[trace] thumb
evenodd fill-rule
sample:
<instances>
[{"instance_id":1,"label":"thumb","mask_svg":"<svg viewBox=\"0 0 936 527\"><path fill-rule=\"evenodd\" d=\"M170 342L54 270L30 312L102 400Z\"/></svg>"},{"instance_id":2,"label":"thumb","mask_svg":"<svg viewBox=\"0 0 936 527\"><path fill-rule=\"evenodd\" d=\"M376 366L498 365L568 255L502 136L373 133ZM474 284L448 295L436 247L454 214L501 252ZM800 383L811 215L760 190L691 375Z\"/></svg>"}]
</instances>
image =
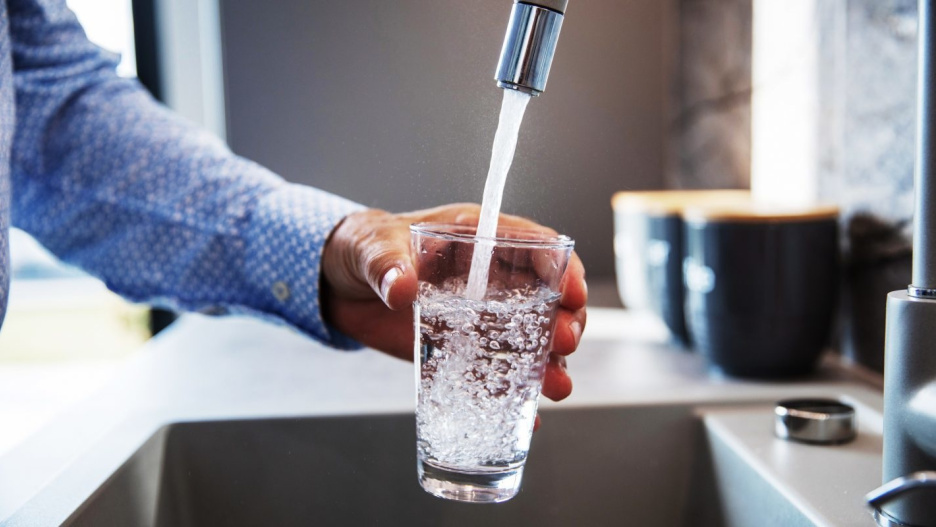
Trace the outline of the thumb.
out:
<instances>
[{"instance_id":1,"label":"thumb","mask_svg":"<svg viewBox=\"0 0 936 527\"><path fill-rule=\"evenodd\" d=\"M397 310L404 309L410 306L416 297L417 281L416 272L410 256L408 240L402 243L386 240L378 243L367 251L364 258L363 275L372 289L391 310Z\"/></svg>"}]
</instances>

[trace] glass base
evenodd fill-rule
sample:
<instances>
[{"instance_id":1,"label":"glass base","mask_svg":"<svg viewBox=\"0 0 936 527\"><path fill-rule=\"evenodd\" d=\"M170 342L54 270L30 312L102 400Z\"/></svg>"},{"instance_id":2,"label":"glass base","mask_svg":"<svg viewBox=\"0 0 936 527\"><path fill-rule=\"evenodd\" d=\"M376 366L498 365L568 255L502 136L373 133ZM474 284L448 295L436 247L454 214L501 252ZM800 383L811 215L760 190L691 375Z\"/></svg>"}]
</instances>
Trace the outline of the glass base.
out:
<instances>
[{"instance_id":1,"label":"glass base","mask_svg":"<svg viewBox=\"0 0 936 527\"><path fill-rule=\"evenodd\" d=\"M438 497L457 501L477 503L495 503L507 501L515 496L519 492L523 470L523 466L503 470L467 472L440 467L419 459L417 465L419 481L424 490Z\"/></svg>"}]
</instances>

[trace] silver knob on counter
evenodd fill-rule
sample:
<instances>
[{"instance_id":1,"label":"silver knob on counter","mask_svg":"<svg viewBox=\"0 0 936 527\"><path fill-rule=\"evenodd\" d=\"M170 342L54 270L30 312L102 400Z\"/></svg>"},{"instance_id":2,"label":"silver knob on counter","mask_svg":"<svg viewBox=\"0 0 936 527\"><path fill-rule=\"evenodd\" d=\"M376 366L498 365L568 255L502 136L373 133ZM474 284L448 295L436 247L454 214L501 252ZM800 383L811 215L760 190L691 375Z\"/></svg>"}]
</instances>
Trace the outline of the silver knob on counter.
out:
<instances>
[{"instance_id":1,"label":"silver knob on counter","mask_svg":"<svg viewBox=\"0 0 936 527\"><path fill-rule=\"evenodd\" d=\"M775 407L775 435L779 438L814 444L840 444L853 440L856 435L856 421L854 408L833 399L791 399L778 402Z\"/></svg>"},{"instance_id":2,"label":"silver knob on counter","mask_svg":"<svg viewBox=\"0 0 936 527\"><path fill-rule=\"evenodd\" d=\"M521 1L514 2L495 78L499 88L518 90L533 96L537 96L544 92L568 0L537 0Z\"/></svg>"}]
</instances>

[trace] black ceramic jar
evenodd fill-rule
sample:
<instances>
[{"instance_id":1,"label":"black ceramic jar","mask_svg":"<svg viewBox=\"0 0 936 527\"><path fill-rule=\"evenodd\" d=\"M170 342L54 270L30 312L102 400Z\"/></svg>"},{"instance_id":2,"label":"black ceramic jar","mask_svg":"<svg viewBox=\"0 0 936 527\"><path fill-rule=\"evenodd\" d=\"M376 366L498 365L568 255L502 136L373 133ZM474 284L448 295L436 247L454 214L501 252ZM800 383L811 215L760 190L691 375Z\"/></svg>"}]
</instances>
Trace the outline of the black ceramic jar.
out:
<instances>
[{"instance_id":1,"label":"black ceramic jar","mask_svg":"<svg viewBox=\"0 0 936 527\"><path fill-rule=\"evenodd\" d=\"M838 208L825 206L796 209L767 208L753 205L743 207L698 208L684 211L684 272L686 321L695 346L718 368L731 375L744 377L777 378L803 374L813 369L828 341L836 304L839 267Z\"/></svg>"},{"instance_id":2,"label":"black ceramic jar","mask_svg":"<svg viewBox=\"0 0 936 527\"><path fill-rule=\"evenodd\" d=\"M687 191L633 191L616 193L612 201L615 221L615 253L618 290L625 308L649 312L664 323L675 341L684 346L690 346L690 338L685 323L683 281L683 210L689 206L712 206L748 202L750 195L748 191L736 190L691 190Z\"/></svg>"}]
</instances>

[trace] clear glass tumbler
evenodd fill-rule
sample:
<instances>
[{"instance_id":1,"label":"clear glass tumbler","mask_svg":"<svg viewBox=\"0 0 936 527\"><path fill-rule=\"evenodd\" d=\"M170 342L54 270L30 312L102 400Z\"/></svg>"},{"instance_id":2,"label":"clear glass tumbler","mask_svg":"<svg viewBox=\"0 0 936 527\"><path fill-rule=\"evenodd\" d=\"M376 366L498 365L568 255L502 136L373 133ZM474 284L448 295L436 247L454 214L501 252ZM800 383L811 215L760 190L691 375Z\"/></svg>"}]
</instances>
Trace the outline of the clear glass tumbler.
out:
<instances>
[{"instance_id":1,"label":"clear glass tumbler","mask_svg":"<svg viewBox=\"0 0 936 527\"><path fill-rule=\"evenodd\" d=\"M574 244L570 237L514 228L499 228L496 238L476 238L474 226L431 224L417 224L410 227L420 288L415 306L418 476L423 489L436 496L467 502L500 502L512 498L519 490L530 443L542 381L553 334L560 295L560 283ZM466 291L474 250L491 252L485 291L480 298L468 298Z\"/></svg>"}]
</instances>

